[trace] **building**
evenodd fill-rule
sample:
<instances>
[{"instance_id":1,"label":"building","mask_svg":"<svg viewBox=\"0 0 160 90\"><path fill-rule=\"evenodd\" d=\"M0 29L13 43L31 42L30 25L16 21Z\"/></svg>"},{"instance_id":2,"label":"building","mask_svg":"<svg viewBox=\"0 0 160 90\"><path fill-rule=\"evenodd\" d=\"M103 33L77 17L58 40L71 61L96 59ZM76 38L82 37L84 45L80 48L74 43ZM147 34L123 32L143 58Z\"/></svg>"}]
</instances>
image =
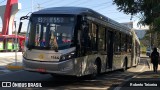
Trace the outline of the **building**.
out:
<instances>
[{"instance_id":1,"label":"building","mask_svg":"<svg viewBox=\"0 0 160 90\"><path fill-rule=\"evenodd\" d=\"M147 26L137 26L137 22L127 22L123 23L120 23L130 28L134 28L135 31L139 39L143 39L146 34L147 30L149 30Z\"/></svg>"},{"instance_id":2,"label":"building","mask_svg":"<svg viewBox=\"0 0 160 90\"><path fill-rule=\"evenodd\" d=\"M121 23L121 24L126 26L130 28L133 28L133 22L124 22L126 23Z\"/></svg>"}]
</instances>

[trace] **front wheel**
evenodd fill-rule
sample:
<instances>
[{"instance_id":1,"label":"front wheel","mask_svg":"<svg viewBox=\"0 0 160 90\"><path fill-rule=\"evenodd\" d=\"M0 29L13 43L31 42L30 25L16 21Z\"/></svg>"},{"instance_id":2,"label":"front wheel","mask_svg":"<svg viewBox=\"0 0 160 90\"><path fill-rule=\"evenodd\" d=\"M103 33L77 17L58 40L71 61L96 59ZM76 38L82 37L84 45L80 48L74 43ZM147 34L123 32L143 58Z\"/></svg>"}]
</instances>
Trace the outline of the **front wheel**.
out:
<instances>
[{"instance_id":1,"label":"front wheel","mask_svg":"<svg viewBox=\"0 0 160 90\"><path fill-rule=\"evenodd\" d=\"M91 76L90 74L90 79L95 79L98 75L98 63L96 61L93 66L93 70Z\"/></svg>"}]
</instances>

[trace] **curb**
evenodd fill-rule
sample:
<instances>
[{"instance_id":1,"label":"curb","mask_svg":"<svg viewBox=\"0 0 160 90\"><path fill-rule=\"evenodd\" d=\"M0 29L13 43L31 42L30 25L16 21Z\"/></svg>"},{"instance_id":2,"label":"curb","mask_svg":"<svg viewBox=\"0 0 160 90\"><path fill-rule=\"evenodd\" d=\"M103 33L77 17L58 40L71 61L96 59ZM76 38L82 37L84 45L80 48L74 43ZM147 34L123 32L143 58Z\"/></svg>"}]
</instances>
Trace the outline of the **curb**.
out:
<instances>
[{"instance_id":1,"label":"curb","mask_svg":"<svg viewBox=\"0 0 160 90\"><path fill-rule=\"evenodd\" d=\"M10 64L6 66L7 69L12 70L18 70L23 69L23 66L19 65L14 65Z\"/></svg>"}]
</instances>

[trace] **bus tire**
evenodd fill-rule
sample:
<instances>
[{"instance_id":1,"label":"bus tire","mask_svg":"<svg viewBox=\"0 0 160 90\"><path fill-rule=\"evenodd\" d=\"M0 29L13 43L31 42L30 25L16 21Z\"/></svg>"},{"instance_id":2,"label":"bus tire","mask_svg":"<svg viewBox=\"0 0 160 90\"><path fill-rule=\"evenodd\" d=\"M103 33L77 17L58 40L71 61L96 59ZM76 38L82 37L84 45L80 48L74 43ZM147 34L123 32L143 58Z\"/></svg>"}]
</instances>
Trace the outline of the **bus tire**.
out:
<instances>
[{"instance_id":1,"label":"bus tire","mask_svg":"<svg viewBox=\"0 0 160 90\"><path fill-rule=\"evenodd\" d=\"M93 65L93 71L91 75L89 75L89 79L95 79L97 77L98 73L98 65L96 61L95 61Z\"/></svg>"},{"instance_id":2,"label":"bus tire","mask_svg":"<svg viewBox=\"0 0 160 90\"><path fill-rule=\"evenodd\" d=\"M94 63L93 68L93 72L90 77L92 78L90 79L94 79L100 74L101 70L100 72L101 68L101 63L99 59L97 59Z\"/></svg>"}]
</instances>

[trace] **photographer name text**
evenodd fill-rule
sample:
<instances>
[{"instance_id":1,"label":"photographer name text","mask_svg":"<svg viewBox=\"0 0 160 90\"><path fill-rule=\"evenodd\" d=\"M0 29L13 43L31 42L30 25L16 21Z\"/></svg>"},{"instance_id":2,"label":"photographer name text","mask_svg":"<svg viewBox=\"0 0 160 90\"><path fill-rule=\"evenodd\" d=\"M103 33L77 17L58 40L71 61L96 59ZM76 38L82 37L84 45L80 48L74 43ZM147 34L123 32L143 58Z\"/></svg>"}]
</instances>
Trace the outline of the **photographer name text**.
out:
<instances>
[{"instance_id":1,"label":"photographer name text","mask_svg":"<svg viewBox=\"0 0 160 90\"><path fill-rule=\"evenodd\" d=\"M156 83L130 83L130 86L135 87L157 87L159 85Z\"/></svg>"}]
</instances>

